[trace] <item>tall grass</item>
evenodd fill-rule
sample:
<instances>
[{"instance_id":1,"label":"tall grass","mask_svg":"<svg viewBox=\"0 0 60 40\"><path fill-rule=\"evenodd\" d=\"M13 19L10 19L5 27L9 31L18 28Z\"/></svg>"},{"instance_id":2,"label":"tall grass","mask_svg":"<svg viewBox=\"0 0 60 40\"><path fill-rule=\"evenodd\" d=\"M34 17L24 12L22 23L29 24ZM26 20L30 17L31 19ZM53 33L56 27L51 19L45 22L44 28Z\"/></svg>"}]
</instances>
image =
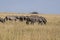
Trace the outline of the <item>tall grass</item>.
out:
<instances>
[{"instance_id":1,"label":"tall grass","mask_svg":"<svg viewBox=\"0 0 60 40\"><path fill-rule=\"evenodd\" d=\"M39 25L36 23L33 25L29 24L31 25L27 25L25 22L15 21L17 22L13 21L7 21L3 24L4 23L0 23L0 40L60 40L60 15L49 15L45 14L47 15L41 14L38 15L40 16L44 16L47 20L48 21L46 25ZM5 17L7 15L19 15L17 16L22 15L32 15L30 14L10 14L6 13L8 14L0 14L0 17Z\"/></svg>"}]
</instances>

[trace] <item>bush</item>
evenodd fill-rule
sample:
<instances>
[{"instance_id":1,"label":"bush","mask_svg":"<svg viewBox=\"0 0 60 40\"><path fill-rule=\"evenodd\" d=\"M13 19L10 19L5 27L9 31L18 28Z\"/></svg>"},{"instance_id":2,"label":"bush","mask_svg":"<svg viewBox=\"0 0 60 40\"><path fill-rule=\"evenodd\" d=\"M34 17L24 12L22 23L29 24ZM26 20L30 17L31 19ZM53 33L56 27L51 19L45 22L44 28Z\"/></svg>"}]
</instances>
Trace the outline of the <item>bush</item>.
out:
<instances>
[{"instance_id":1,"label":"bush","mask_svg":"<svg viewBox=\"0 0 60 40\"><path fill-rule=\"evenodd\" d=\"M38 12L33 12L30 14L38 14Z\"/></svg>"}]
</instances>

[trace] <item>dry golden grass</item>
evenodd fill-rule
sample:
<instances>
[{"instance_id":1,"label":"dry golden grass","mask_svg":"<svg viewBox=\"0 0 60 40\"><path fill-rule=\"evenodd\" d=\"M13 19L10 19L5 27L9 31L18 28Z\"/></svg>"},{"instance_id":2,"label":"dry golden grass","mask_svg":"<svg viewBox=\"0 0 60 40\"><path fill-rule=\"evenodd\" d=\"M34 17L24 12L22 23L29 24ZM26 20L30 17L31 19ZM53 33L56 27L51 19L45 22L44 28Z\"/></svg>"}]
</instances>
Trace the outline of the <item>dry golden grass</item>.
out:
<instances>
[{"instance_id":1,"label":"dry golden grass","mask_svg":"<svg viewBox=\"0 0 60 40\"><path fill-rule=\"evenodd\" d=\"M60 40L60 15L53 15L49 14L51 15L47 14L37 14L37 15L45 17L47 20L48 21L46 25L39 25L36 23L33 25L29 24L31 25L26 25L25 22L15 21L17 22L13 21L7 21L3 24L4 23L0 23L0 40ZM1 13L0 16L1 17L3 18L4 17L7 15L19 15L17 16L22 15L32 15L30 14L18 14L12 13L14 14L10 13L11 14L5 13Z\"/></svg>"}]
</instances>

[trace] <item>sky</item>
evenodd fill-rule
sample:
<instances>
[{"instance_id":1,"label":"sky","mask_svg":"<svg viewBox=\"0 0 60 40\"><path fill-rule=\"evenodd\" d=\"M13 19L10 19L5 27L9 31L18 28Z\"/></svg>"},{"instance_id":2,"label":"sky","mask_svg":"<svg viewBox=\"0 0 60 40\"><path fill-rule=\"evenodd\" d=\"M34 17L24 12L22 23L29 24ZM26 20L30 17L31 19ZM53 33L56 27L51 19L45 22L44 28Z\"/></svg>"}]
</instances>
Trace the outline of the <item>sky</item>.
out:
<instances>
[{"instance_id":1,"label":"sky","mask_svg":"<svg viewBox=\"0 0 60 40\"><path fill-rule=\"evenodd\" d=\"M53 14L60 14L60 0L0 0L0 12L26 12L24 13L31 12L36 12L50 14L48 13Z\"/></svg>"}]
</instances>

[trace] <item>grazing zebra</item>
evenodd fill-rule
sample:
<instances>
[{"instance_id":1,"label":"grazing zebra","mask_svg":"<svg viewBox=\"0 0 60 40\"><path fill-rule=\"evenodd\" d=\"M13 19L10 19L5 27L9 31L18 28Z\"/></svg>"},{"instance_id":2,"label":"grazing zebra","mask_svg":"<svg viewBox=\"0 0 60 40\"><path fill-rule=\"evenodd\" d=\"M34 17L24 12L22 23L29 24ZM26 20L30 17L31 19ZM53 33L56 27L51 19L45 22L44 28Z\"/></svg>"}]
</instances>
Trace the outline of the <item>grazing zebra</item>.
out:
<instances>
[{"instance_id":1,"label":"grazing zebra","mask_svg":"<svg viewBox=\"0 0 60 40\"><path fill-rule=\"evenodd\" d=\"M16 19L17 21L16 16L6 16L5 19L5 21L9 20L10 21L15 20L16 22Z\"/></svg>"},{"instance_id":2,"label":"grazing zebra","mask_svg":"<svg viewBox=\"0 0 60 40\"><path fill-rule=\"evenodd\" d=\"M35 24L33 23L38 22L38 24L42 24L40 25L45 24L46 24L47 20L43 17L42 16L38 16L32 15L34 16L28 16L28 18L26 20L26 24L30 24L28 23Z\"/></svg>"},{"instance_id":3,"label":"grazing zebra","mask_svg":"<svg viewBox=\"0 0 60 40\"><path fill-rule=\"evenodd\" d=\"M0 17L0 22L4 23L5 21L6 20Z\"/></svg>"}]
</instances>

